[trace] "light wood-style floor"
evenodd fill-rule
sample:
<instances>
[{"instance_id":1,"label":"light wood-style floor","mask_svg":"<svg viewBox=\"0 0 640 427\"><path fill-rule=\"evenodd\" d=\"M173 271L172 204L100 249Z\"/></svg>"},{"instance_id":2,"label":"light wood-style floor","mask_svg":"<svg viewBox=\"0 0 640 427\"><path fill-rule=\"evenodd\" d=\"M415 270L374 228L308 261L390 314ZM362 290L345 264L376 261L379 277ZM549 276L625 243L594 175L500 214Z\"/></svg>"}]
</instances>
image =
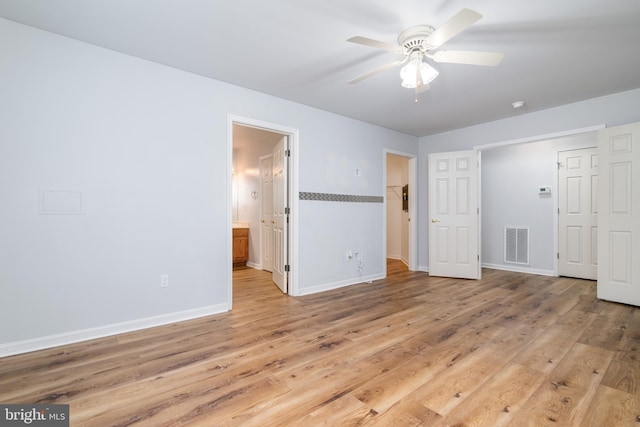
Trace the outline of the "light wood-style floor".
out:
<instances>
[{"instance_id":1,"label":"light wood-style floor","mask_svg":"<svg viewBox=\"0 0 640 427\"><path fill-rule=\"evenodd\" d=\"M53 349L0 359L0 403L70 403L71 426L351 426L423 425L428 426L640 426L640 314L636 308L595 299L595 282L486 270L481 282L430 277L426 273L408 272L400 262L389 261L388 279L294 299L279 292L264 272L248 269L234 272L234 311L186 322Z\"/></svg>"}]
</instances>

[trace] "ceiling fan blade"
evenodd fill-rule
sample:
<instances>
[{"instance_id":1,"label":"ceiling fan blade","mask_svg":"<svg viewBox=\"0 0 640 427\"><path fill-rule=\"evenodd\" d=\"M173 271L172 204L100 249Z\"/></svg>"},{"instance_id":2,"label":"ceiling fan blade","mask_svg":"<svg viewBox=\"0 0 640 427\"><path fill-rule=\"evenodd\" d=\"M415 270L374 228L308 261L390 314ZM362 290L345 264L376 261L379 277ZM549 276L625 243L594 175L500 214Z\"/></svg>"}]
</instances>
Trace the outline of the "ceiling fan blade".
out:
<instances>
[{"instance_id":1,"label":"ceiling fan blade","mask_svg":"<svg viewBox=\"0 0 640 427\"><path fill-rule=\"evenodd\" d=\"M350 42L370 47L372 47L388 51L395 53L402 54L403 52L402 47L383 42L368 38L359 36L355 36L348 39L347 41Z\"/></svg>"},{"instance_id":2,"label":"ceiling fan blade","mask_svg":"<svg viewBox=\"0 0 640 427\"><path fill-rule=\"evenodd\" d=\"M499 64L503 58L504 54L499 52L462 51L439 51L431 55L427 55L436 62L452 63L487 66L495 66Z\"/></svg>"},{"instance_id":3,"label":"ceiling fan blade","mask_svg":"<svg viewBox=\"0 0 640 427\"><path fill-rule=\"evenodd\" d=\"M477 21L482 18L482 15L472 10L464 8L437 29L426 38L426 43L434 48L437 48L470 26Z\"/></svg>"},{"instance_id":4,"label":"ceiling fan blade","mask_svg":"<svg viewBox=\"0 0 640 427\"><path fill-rule=\"evenodd\" d=\"M401 61L396 61L382 66L367 73L352 80L347 83L351 84L355 84L370 77L387 70L404 64L408 62L408 57Z\"/></svg>"}]
</instances>

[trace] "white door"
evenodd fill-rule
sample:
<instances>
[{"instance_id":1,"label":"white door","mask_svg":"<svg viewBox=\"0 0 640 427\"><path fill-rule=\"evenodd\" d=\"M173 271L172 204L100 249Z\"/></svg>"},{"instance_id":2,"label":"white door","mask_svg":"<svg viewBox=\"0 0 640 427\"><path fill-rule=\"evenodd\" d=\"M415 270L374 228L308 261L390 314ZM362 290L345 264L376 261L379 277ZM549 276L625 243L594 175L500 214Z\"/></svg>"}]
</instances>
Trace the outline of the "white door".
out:
<instances>
[{"instance_id":1,"label":"white door","mask_svg":"<svg viewBox=\"0 0 640 427\"><path fill-rule=\"evenodd\" d=\"M287 208L287 172L286 141L287 137L283 137L276 145L273 149L273 166L272 170L273 184L273 217L272 221L273 249L273 262L272 279L283 293L287 293L287 280L286 265L288 264L287 243L288 239L287 228L287 214L285 209Z\"/></svg>"},{"instance_id":2,"label":"white door","mask_svg":"<svg viewBox=\"0 0 640 427\"><path fill-rule=\"evenodd\" d=\"M598 162L597 147L584 149L558 152L558 213L559 217L558 268L559 275L593 280L597 278L597 222Z\"/></svg>"},{"instance_id":3,"label":"white door","mask_svg":"<svg viewBox=\"0 0 640 427\"><path fill-rule=\"evenodd\" d=\"M272 155L260 159L261 183L261 265L263 270L271 272L273 268L273 185L273 156Z\"/></svg>"},{"instance_id":4,"label":"white door","mask_svg":"<svg viewBox=\"0 0 640 427\"><path fill-rule=\"evenodd\" d=\"M433 276L442 276L475 279L480 278L478 239L477 160L476 152L472 150L456 152L429 154L429 274Z\"/></svg>"},{"instance_id":5,"label":"white door","mask_svg":"<svg viewBox=\"0 0 640 427\"><path fill-rule=\"evenodd\" d=\"M598 252L597 297L603 299L633 305L640 306L640 123L626 125L602 130L598 134L599 180L600 205L598 219Z\"/></svg>"}]
</instances>

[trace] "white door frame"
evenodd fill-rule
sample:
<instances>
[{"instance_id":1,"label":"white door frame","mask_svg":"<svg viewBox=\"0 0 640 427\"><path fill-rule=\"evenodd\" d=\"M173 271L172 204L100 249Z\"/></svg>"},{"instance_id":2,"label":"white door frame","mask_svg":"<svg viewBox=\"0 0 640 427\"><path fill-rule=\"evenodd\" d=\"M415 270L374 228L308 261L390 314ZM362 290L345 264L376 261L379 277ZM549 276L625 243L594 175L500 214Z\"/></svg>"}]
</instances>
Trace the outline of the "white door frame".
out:
<instances>
[{"instance_id":1,"label":"white door frame","mask_svg":"<svg viewBox=\"0 0 640 427\"><path fill-rule=\"evenodd\" d=\"M287 202L290 209L288 240L287 238L290 269L288 279L288 295L299 295L298 286L298 263L299 201L298 173L299 157L299 130L294 128L250 118L229 114L227 118L227 227L227 263L228 267L227 288L227 307L231 311L233 298L232 241L232 223L233 219L232 184L233 124L235 124L280 133L288 136L291 153L289 160L288 177L289 189Z\"/></svg>"},{"instance_id":2,"label":"white door frame","mask_svg":"<svg viewBox=\"0 0 640 427\"><path fill-rule=\"evenodd\" d=\"M386 263L387 249L387 202L386 198L387 178L387 155L392 154L397 156L404 157L408 159L409 210L408 214L410 219L408 230L408 260L409 264L408 267L410 271L417 271L417 180L417 154L408 153L385 148L383 151L383 183L382 192L385 196L384 200L383 215L383 225L382 260L383 264L382 269L385 278L387 275L387 267Z\"/></svg>"}]
</instances>

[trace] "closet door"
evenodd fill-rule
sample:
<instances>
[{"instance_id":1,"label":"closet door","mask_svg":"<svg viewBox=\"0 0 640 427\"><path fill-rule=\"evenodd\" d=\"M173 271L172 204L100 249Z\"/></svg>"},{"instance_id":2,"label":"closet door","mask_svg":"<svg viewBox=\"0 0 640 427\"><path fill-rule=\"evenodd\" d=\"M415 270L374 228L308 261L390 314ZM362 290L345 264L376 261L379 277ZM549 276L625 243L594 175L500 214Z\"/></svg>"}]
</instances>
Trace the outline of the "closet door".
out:
<instances>
[{"instance_id":1,"label":"closet door","mask_svg":"<svg viewBox=\"0 0 640 427\"><path fill-rule=\"evenodd\" d=\"M598 298L623 303L640 306L640 126L640 122L598 131L599 182L598 251L598 271L597 292Z\"/></svg>"},{"instance_id":2,"label":"closet door","mask_svg":"<svg viewBox=\"0 0 640 427\"><path fill-rule=\"evenodd\" d=\"M564 151L559 152L558 157L559 242L558 271L559 275L593 280L597 279L597 227L598 211L597 207L598 165L597 147L583 149Z\"/></svg>"}]
</instances>

